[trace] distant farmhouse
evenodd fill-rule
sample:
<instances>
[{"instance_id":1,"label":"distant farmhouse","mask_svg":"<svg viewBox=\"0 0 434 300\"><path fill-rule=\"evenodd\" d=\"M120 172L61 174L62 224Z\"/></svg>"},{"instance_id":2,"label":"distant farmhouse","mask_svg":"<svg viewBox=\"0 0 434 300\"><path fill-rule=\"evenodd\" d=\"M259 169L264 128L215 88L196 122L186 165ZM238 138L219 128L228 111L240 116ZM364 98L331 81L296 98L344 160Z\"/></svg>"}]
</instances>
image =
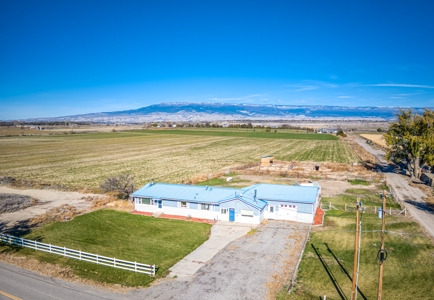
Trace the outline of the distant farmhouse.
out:
<instances>
[{"instance_id":1,"label":"distant farmhouse","mask_svg":"<svg viewBox=\"0 0 434 300\"><path fill-rule=\"evenodd\" d=\"M318 130L317 133L325 133L334 134L338 133L338 129L337 129L322 128Z\"/></svg>"},{"instance_id":2,"label":"distant farmhouse","mask_svg":"<svg viewBox=\"0 0 434 300\"><path fill-rule=\"evenodd\" d=\"M257 184L242 189L215 187L184 185L160 183L148 183L131 195L134 201L136 212L161 213L187 217L255 224L259 224L264 218L269 219L288 220L312 223L321 195L321 187L316 183L311 183L294 186L270 184Z\"/></svg>"}]
</instances>

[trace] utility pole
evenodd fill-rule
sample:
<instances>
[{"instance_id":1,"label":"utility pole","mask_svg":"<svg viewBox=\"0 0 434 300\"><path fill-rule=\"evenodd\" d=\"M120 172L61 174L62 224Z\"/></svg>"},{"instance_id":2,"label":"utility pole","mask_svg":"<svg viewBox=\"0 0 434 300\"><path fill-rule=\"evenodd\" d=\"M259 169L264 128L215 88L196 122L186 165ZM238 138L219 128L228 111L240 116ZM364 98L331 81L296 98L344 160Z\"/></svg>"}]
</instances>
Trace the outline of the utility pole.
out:
<instances>
[{"instance_id":1,"label":"utility pole","mask_svg":"<svg viewBox=\"0 0 434 300\"><path fill-rule=\"evenodd\" d=\"M359 230L360 210L360 198L357 198L356 211L356 227L355 234L354 255L354 265L353 270L352 285L351 300L355 300L357 296L357 280L358 274L359 243Z\"/></svg>"},{"instance_id":2,"label":"utility pole","mask_svg":"<svg viewBox=\"0 0 434 300\"><path fill-rule=\"evenodd\" d=\"M379 261L380 265L379 270L379 278L378 293L377 300L381 300L382 298L382 292L383 274L384 262L387 257L386 255L385 248L385 223L386 203L386 191L383 191L383 197L382 218L382 233L381 248L378 254Z\"/></svg>"}]
</instances>

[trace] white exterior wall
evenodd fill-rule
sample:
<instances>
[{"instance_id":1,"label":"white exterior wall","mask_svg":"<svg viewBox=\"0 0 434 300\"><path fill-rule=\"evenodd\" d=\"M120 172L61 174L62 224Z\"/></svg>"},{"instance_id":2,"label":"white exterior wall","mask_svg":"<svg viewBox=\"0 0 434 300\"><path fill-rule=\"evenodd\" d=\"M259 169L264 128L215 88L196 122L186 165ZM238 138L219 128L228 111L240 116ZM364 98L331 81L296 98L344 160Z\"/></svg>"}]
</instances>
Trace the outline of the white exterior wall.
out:
<instances>
[{"instance_id":1,"label":"white exterior wall","mask_svg":"<svg viewBox=\"0 0 434 300\"><path fill-rule=\"evenodd\" d=\"M256 224L260 224L261 221L260 216L256 216L250 217L243 216L240 214L235 214L235 222L240 223Z\"/></svg>"},{"instance_id":2,"label":"white exterior wall","mask_svg":"<svg viewBox=\"0 0 434 300\"><path fill-rule=\"evenodd\" d=\"M298 212L296 221L306 223L312 223L314 218L314 215L312 214L302 213Z\"/></svg>"},{"instance_id":3,"label":"white exterior wall","mask_svg":"<svg viewBox=\"0 0 434 300\"><path fill-rule=\"evenodd\" d=\"M157 211L162 210L157 208L159 207L155 205L151 205L141 204L135 203L135 210L138 211L145 212L149 212L153 213Z\"/></svg>"},{"instance_id":4,"label":"white exterior wall","mask_svg":"<svg viewBox=\"0 0 434 300\"><path fill-rule=\"evenodd\" d=\"M135 206L135 210L145 212L149 212L153 213L157 211L162 212L165 214L183 216L187 217L188 216L195 218L207 219L212 220L216 220L229 221L229 208L226 214L220 214L220 209L219 211L197 210L199 209L180 208L163 206L160 210L156 205L137 204L136 202ZM258 216L248 217L243 216L240 214L235 214L235 222L241 223L258 224L262 221L262 214Z\"/></svg>"}]
</instances>

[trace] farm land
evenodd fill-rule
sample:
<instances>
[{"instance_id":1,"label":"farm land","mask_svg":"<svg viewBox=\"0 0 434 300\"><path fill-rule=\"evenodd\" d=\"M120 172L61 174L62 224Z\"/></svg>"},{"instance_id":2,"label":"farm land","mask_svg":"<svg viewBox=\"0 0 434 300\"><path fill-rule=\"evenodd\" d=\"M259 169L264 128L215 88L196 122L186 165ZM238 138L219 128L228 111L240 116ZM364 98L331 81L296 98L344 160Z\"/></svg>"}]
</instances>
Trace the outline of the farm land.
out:
<instances>
[{"instance_id":1,"label":"farm land","mask_svg":"<svg viewBox=\"0 0 434 300\"><path fill-rule=\"evenodd\" d=\"M273 154L276 160L291 161L337 162L350 164L358 160L349 145L338 140L332 135L318 134L247 132L227 129L214 131L196 130L178 130L170 131L154 130L58 135L2 137L0 151L0 176L7 176L40 184L60 185L75 190L85 189L97 192L100 184L108 177L128 172L134 176L138 186L145 184L153 178L157 181L176 183L191 182L191 178L198 175L218 172L236 166L258 162L261 156ZM257 137L245 137L245 135L257 134Z\"/></svg>"}]
</instances>

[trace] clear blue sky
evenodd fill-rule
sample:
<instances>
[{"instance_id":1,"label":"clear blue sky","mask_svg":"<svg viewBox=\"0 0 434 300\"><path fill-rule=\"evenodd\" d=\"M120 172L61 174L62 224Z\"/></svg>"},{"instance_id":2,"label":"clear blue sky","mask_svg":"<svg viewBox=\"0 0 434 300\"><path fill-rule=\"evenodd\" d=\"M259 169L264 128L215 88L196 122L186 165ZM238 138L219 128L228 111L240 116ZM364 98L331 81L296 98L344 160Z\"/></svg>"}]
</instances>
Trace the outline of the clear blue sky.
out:
<instances>
[{"instance_id":1,"label":"clear blue sky","mask_svg":"<svg viewBox=\"0 0 434 300\"><path fill-rule=\"evenodd\" d=\"M157 103L185 101L208 102L365 106L405 106L434 107L434 1L343 0L291 1L187 1L90 1L44 1L0 0L0 119L11 119L68 115L95 112L133 109Z\"/></svg>"}]
</instances>

